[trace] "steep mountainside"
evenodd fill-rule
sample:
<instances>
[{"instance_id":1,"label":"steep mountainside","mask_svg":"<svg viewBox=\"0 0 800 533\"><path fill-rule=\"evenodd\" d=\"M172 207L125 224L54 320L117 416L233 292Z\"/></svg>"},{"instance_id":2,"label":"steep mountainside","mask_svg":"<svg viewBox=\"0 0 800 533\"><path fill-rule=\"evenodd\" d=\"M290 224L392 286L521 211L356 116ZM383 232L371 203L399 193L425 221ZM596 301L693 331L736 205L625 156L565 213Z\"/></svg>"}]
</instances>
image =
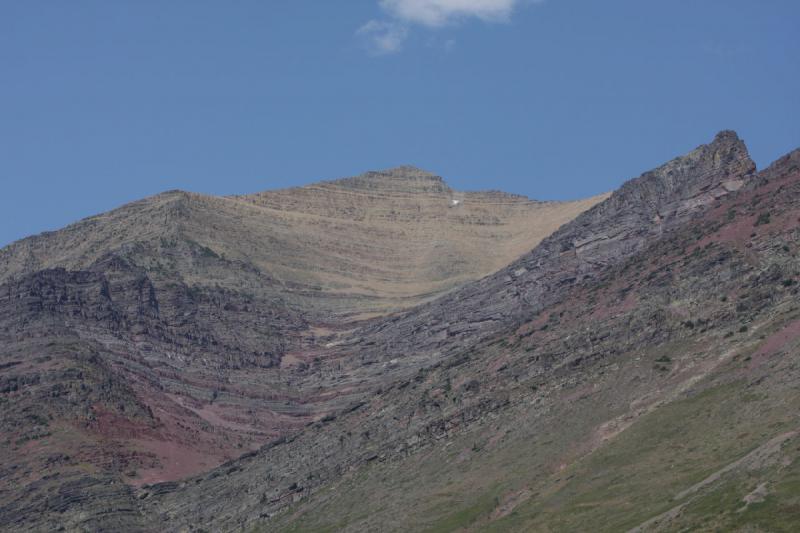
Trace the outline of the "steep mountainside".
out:
<instances>
[{"instance_id":1,"label":"steep mountainside","mask_svg":"<svg viewBox=\"0 0 800 533\"><path fill-rule=\"evenodd\" d=\"M790 531L799 522L797 486L800 442L800 360L800 308L797 304L798 248L800 233L800 152L796 152L757 176L746 158L710 157L732 166L709 174L702 165L687 169L687 180L710 192L708 202L695 202L694 187L675 187L655 209L670 205L697 207L667 213L684 220L662 223L667 228L593 271L592 275L565 285L547 303L496 335L486 335L423 364L411 351L405 359L366 365L400 377L394 384L335 418L331 417L208 474L179 485L159 485L139 490L145 512L175 525L208 524L212 529L317 530L537 530L550 531L707 528ZM664 189L665 174L658 171L626 185L618 194L626 198L647 198L644 191ZM718 195L715 181L733 181L738 192ZM622 200L613 197L597 208L609 213ZM739 147L739 142L726 133L716 143ZM377 344L348 348L362 356Z\"/></svg>"},{"instance_id":2,"label":"steep mountainside","mask_svg":"<svg viewBox=\"0 0 800 533\"><path fill-rule=\"evenodd\" d=\"M800 150L759 173L734 132L721 132L712 142L626 183L610 196L572 204L542 204L500 193L455 193L435 176L408 167L295 189L229 199L167 193L0 251L0 428L0 524L11 530L262 531L558 531L693 530L793 531L800 522L800 418L800 306L798 302L800 222Z\"/></svg>"},{"instance_id":3,"label":"steep mountainside","mask_svg":"<svg viewBox=\"0 0 800 533\"><path fill-rule=\"evenodd\" d=\"M744 144L733 132L725 131L717 135L714 141L626 183L609 198L562 227L529 253L496 273L404 315L369 324L354 336L363 344L373 343L385 349L383 356L457 349L479 337L499 331L561 298L566 290L575 284L592 280L600 270L621 261L690 220L720 198L742 187L754 175L755 167Z\"/></svg>"}]
</instances>

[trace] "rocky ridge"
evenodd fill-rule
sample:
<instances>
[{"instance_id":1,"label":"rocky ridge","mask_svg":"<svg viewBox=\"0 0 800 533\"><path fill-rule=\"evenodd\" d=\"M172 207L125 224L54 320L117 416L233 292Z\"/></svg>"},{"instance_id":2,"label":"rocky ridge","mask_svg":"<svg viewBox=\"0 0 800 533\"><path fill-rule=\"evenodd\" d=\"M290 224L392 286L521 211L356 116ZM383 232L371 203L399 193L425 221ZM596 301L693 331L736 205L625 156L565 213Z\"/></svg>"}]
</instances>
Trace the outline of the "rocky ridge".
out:
<instances>
[{"instance_id":1,"label":"rocky ridge","mask_svg":"<svg viewBox=\"0 0 800 533\"><path fill-rule=\"evenodd\" d=\"M462 344L499 331L559 300L572 285L593 281L598 272L623 260L700 214L716 201L742 187L754 177L755 167L744 144L733 131L722 131L712 142L626 183L606 200L583 213L556 231L530 252L494 274L407 313L370 323L353 336L355 342L365 345L378 344L375 338L380 338L385 357L462 348Z\"/></svg>"}]
</instances>

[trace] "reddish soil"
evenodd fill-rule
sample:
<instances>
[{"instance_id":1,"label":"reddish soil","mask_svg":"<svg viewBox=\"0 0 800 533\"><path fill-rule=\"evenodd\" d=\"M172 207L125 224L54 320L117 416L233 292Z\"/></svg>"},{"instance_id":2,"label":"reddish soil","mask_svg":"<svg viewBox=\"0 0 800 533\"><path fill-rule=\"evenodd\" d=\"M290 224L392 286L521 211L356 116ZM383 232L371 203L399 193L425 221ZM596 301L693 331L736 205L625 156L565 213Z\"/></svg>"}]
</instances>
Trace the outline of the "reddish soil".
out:
<instances>
[{"instance_id":1,"label":"reddish soil","mask_svg":"<svg viewBox=\"0 0 800 533\"><path fill-rule=\"evenodd\" d=\"M791 343L800 340L800 319L786 325L785 327L769 336L761 345L757 351L751 358L748 368L751 370L761 365L767 358L780 352Z\"/></svg>"},{"instance_id":2,"label":"reddish soil","mask_svg":"<svg viewBox=\"0 0 800 533\"><path fill-rule=\"evenodd\" d=\"M232 454L225 454L223 450L208 450L202 452L188 445L175 442L133 439L130 444L155 455L158 459L158 465L152 468L146 468L139 470L137 478L129 480L131 484L136 486L180 479L208 470L236 456Z\"/></svg>"}]
</instances>

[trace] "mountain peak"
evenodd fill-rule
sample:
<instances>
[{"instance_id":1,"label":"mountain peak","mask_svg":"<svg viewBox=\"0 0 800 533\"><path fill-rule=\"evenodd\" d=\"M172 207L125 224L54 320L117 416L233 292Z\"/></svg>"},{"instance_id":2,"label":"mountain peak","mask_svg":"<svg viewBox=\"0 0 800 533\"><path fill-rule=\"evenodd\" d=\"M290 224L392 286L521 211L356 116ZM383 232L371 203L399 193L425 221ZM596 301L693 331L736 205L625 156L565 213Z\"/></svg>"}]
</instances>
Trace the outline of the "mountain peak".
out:
<instances>
[{"instance_id":1,"label":"mountain peak","mask_svg":"<svg viewBox=\"0 0 800 533\"><path fill-rule=\"evenodd\" d=\"M414 166L404 165L382 170L366 172L358 176L336 180L330 183L344 188L388 192L415 193L448 193L452 191L442 177Z\"/></svg>"},{"instance_id":2,"label":"mountain peak","mask_svg":"<svg viewBox=\"0 0 800 533\"><path fill-rule=\"evenodd\" d=\"M634 209L644 212L655 211L660 218L669 212L697 211L715 200L744 185L755 173L756 167L749 155L747 147L733 130L723 130L717 134L712 142L700 146L685 155L678 157L623 184L609 199L609 207L613 209Z\"/></svg>"},{"instance_id":3,"label":"mountain peak","mask_svg":"<svg viewBox=\"0 0 800 533\"><path fill-rule=\"evenodd\" d=\"M716 134L713 143L726 142L740 142L741 140L736 132L737 131L725 129L727 130L722 130Z\"/></svg>"},{"instance_id":4,"label":"mountain peak","mask_svg":"<svg viewBox=\"0 0 800 533\"><path fill-rule=\"evenodd\" d=\"M398 166L372 172L389 176L392 176L400 179L419 178L437 179L441 181L441 177L431 172L412 165L400 165Z\"/></svg>"}]
</instances>

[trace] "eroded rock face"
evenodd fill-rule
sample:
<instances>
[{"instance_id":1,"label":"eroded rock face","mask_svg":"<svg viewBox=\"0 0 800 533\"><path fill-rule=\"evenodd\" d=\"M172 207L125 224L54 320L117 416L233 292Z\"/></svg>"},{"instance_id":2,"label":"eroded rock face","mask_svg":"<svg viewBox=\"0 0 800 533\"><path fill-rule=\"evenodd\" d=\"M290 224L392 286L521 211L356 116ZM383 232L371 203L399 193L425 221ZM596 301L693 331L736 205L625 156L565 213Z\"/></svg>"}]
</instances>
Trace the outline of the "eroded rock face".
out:
<instances>
[{"instance_id":1,"label":"eroded rock face","mask_svg":"<svg viewBox=\"0 0 800 533\"><path fill-rule=\"evenodd\" d=\"M278 365L292 343L292 333L307 327L300 314L294 313L280 300L260 301L229 291L210 291L152 279L148 274L117 257L109 256L84 271L68 271L64 269L43 270L3 285L0 291L0 316L6 330L19 336L41 334L43 329L30 325L43 323L78 332L86 336L112 334L122 341L140 345L146 352L157 345L168 346L172 357L194 364L201 360L206 366L258 366L269 367Z\"/></svg>"},{"instance_id":2,"label":"eroded rock face","mask_svg":"<svg viewBox=\"0 0 800 533\"><path fill-rule=\"evenodd\" d=\"M78 529L138 529L145 523L132 502L132 485L179 478L208 469L279 436L296 430L312 419L317 409L332 409L321 400L318 407L309 391L291 390L281 383L279 369L283 357L299 344L300 332L308 327L303 318L278 300L262 300L227 290L199 289L155 279L117 256L108 256L84 271L43 270L0 285L0 396L4 407L0 422L5 439L0 444L0 470L4 472L0 495L0 514L8 527L54 529L65 524Z\"/></svg>"}]
</instances>

